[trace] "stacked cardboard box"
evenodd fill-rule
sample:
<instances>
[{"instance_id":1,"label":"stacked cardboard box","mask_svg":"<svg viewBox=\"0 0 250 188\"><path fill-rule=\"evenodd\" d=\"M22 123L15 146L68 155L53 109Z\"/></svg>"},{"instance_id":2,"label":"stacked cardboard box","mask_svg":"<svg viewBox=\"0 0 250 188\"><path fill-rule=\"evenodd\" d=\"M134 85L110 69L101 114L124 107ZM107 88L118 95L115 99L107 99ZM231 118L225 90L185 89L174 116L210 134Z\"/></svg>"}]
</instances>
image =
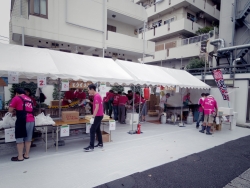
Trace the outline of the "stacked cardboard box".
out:
<instances>
[{"instance_id":1,"label":"stacked cardboard box","mask_svg":"<svg viewBox=\"0 0 250 188\"><path fill-rule=\"evenodd\" d=\"M63 111L62 114L62 121L66 122L70 122L79 121L79 112L75 111Z\"/></svg>"},{"instance_id":2,"label":"stacked cardboard box","mask_svg":"<svg viewBox=\"0 0 250 188\"><path fill-rule=\"evenodd\" d=\"M110 134L104 131L101 131L102 135L102 137L103 143L110 142ZM97 140L98 140L97 136L96 139Z\"/></svg>"}]
</instances>

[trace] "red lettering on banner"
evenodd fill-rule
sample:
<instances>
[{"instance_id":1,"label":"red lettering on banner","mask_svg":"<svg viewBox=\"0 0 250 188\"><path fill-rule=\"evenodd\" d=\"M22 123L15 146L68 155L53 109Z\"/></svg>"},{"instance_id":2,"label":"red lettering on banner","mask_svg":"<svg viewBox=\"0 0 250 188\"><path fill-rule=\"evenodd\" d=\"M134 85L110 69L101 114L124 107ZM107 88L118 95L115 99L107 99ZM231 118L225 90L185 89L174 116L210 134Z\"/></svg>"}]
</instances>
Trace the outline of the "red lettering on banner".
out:
<instances>
[{"instance_id":1,"label":"red lettering on banner","mask_svg":"<svg viewBox=\"0 0 250 188\"><path fill-rule=\"evenodd\" d=\"M40 86L43 86L43 80L40 80Z\"/></svg>"},{"instance_id":2,"label":"red lettering on banner","mask_svg":"<svg viewBox=\"0 0 250 188\"><path fill-rule=\"evenodd\" d=\"M222 70L214 70L213 72L213 76L218 87L221 93L224 100L228 100L229 102L229 96L227 91L227 87L224 82L223 75L221 71Z\"/></svg>"}]
</instances>

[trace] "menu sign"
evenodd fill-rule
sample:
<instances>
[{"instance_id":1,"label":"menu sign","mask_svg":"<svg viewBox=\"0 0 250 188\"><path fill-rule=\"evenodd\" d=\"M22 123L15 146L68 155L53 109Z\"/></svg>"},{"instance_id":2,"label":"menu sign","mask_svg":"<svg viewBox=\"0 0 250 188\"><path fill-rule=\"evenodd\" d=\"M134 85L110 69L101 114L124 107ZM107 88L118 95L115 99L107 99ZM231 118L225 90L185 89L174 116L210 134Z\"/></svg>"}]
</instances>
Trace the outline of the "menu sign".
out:
<instances>
[{"instance_id":1,"label":"menu sign","mask_svg":"<svg viewBox=\"0 0 250 188\"><path fill-rule=\"evenodd\" d=\"M88 87L88 85L92 84L92 82L88 82L78 81L70 81L69 86L69 88L79 89L83 89Z\"/></svg>"}]
</instances>

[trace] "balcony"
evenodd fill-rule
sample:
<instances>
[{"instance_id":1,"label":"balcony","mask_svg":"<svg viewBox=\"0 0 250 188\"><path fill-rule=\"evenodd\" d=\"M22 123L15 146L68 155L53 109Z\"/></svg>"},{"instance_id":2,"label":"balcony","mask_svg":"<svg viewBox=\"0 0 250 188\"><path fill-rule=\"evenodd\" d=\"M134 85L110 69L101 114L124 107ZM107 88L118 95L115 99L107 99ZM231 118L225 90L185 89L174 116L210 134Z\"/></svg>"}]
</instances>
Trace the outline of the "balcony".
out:
<instances>
[{"instance_id":1,"label":"balcony","mask_svg":"<svg viewBox=\"0 0 250 188\"><path fill-rule=\"evenodd\" d=\"M194 35L196 31L200 28L203 28L200 25L187 19L184 18L179 20L174 21L169 24L163 25L154 29L149 30L145 32L145 36L146 40L154 40L166 37L166 36L170 37L174 35L180 34L187 35L187 36ZM143 37L143 33L142 33L138 36L141 38Z\"/></svg>"},{"instance_id":2,"label":"balcony","mask_svg":"<svg viewBox=\"0 0 250 188\"><path fill-rule=\"evenodd\" d=\"M209 33L189 38L170 42L163 44L157 45L156 48L155 56L153 57L149 57L145 58L145 63L158 62L162 60L178 59L196 57L200 55L201 49L201 42L209 40L213 40L215 38L214 31L212 31ZM208 53L213 52L215 47L209 43L208 42L207 51Z\"/></svg>"},{"instance_id":3,"label":"balcony","mask_svg":"<svg viewBox=\"0 0 250 188\"><path fill-rule=\"evenodd\" d=\"M122 34L108 31L107 34L107 47L109 48L118 49L124 51L136 53L139 55L143 54L143 45L144 43L142 39L139 39L135 37L132 37ZM155 49L155 43L150 41L145 41L145 54L148 55L154 55Z\"/></svg>"},{"instance_id":4,"label":"balcony","mask_svg":"<svg viewBox=\"0 0 250 188\"><path fill-rule=\"evenodd\" d=\"M159 14L163 15L169 13L173 11L173 9L178 9L183 7L187 7L194 12L199 12L203 11L205 15L205 17L211 20L215 20L213 19L219 20L220 18L220 11L216 9L216 6L213 6L207 3L207 1L199 0L164 0L163 2L153 5L150 7L146 9L148 16L149 19L153 19L157 18L158 13Z\"/></svg>"},{"instance_id":5,"label":"balcony","mask_svg":"<svg viewBox=\"0 0 250 188\"><path fill-rule=\"evenodd\" d=\"M113 12L119 15L117 17L118 20L120 16L126 16L122 18L125 23L131 19L137 20L143 22L147 20L147 14L145 8L139 5L138 5L131 1L123 0L108 0L108 2L107 6L108 12ZM131 25L136 25L134 24L128 23Z\"/></svg>"}]
</instances>

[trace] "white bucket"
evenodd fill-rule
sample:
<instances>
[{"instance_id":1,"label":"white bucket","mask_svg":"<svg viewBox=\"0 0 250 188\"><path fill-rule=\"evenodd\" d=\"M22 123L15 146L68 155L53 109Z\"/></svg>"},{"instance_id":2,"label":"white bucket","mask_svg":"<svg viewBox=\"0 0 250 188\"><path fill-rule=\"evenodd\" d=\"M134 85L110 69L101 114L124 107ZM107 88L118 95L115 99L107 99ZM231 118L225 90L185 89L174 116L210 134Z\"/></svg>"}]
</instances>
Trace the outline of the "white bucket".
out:
<instances>
[{"instance_id":1,"label":"white bucket","mask_svg":"<svg viewBox=\"0 0 250 188\"><path fill-rule=\"evenodd\" d=\"M162 115L161 118L161 124L166 124L166 119L167 121L166 116Z\"/></svg>"},{"instance_id":2,"label":"white bucket","mask_svg":"<svg viewBox=\"0 0 250 188\"><path fill-rule=\"evenodd\" d=\"M188 116L187 119L187 124L193 124L193 116Z\"/></svg>"}]
</instances>

